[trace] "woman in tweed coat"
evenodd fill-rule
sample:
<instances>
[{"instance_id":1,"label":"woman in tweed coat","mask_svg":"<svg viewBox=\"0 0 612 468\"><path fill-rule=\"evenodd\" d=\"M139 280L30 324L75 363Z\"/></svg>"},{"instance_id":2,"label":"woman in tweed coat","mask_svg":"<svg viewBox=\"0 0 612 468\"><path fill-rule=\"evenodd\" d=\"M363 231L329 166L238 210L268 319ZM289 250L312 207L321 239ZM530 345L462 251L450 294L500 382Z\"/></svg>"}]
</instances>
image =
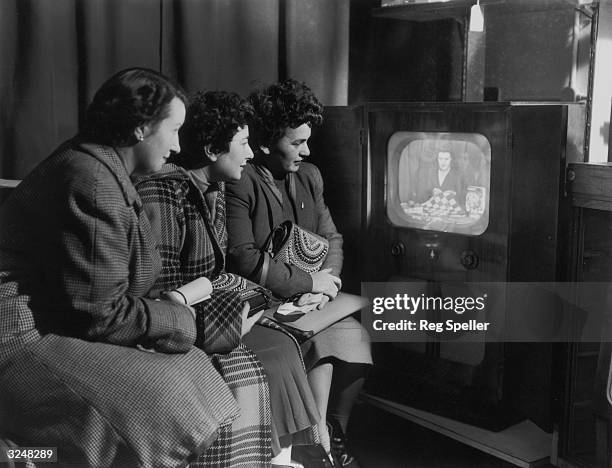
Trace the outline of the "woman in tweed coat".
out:
<instances>
[{"instance_id":1,"label":"woman in tweed coat","mask_svg":"<svg viewBox=\"0 0 612 468\"><path fill-rule=\"evenodd\" d=\"M181 167L168 163L160 173L137 179L136 186L159 241L159 249L162 254L162 274L158 281L165 288L171 288L200 276L205 276L213 280L225 271L226 240L224 181L240 178L242 167L253 155L248 143L248 128L245 124L252 114L251 106L234 93L218 92L197 93L190 104L185 124L181 130L182 151L175 160ZM307 381L298 345L290 335L285 335L282 331L256 325L243 340L261 361L268 377L271 395L273 466L290 463L290 445L297 441L311 442L311 429L319 418L315 402ZM202 316L215 316L221 322L224 315L239 314L240 304L233 302L220 306L206 300L202 306ZM212 296L226 294L216 290ZM224 357L218 357L222 366Z\"/></svg>"},{"instance_id":2,"label":"woman in tweed coat","mask_svg":"<svg viewBox=\"0 0 612 468\"><path fill-rule=\"evenodd\" d=\"M323 197L323 180L317 167L302 160L310 154L307 142L311 133L311 127L322 122L322 106L308 87L293 80L287 80L249 96L256 112L250 127L257 150L253 161L243 170L241 180L227 184L228 269L255 281L261 281L265 245L271 230L285 220L291 220L300 226L329 240L329 251L320 272L309 274L292 265L276 260L270 261L264 286L282 298L301 295L300 300L309 301L312 293L322 298L321 307L330 299L334 298L341 286L339 277L343 262L342 237L338 232ZM339 466L357 467L357 463L347 450L344 435L353 403L359 393L372 360L368 333L354 318L348 317L323 331L304 343L302 347L310 381L322 419L318 425L324 447L332 452ZM331 438L326 436L331 427Z\"/></svg>"},{"instance_id":3,"label":"woman in tweed coat","mask_svg":"<svg viewBox=\"0 0 612 468\"><path fill-rule=\"evenodd\" d=\"M0 433L22 446L58 447L59 466L98 467L182 467L214 442L219 432L236 417L238 410L233 396L205 352L195 348L196 326L192 310L186 306L147 298L162 266L142 204L129 178L131 174L158 171L171 151L178 151L178 130L185 116L185 97L180 89L158 73L138 68L119 72L102 86L89 107L82 135L62 145L18 186L0 209Z\"/></svg>"}]
</instances>

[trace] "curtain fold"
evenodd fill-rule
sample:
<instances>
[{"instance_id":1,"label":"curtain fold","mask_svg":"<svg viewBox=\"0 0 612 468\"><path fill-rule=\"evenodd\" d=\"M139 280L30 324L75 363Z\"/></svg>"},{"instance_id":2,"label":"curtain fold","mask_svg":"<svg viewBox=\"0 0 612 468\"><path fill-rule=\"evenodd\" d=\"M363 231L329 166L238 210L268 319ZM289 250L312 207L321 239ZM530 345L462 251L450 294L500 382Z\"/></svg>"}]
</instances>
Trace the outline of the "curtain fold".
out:
<instances>
[{"instance_id":1,"label":"curtain fold","mask_svg":"<svg viewBox=\"0 0 612 468\"><path fill-rule=\"evenodd\" d=\"M163 15L164 29L162 61L164 73L173 76L190 91L222 89L244 94L257 87L277 80L278 54L279 0L175 0L164 2Z\"/></svg>"},{"instance_id":2,"label":"curtain fold","mask_svg":"<svg viewBox=\"0 0 612 468\"><path fill-rule=\"evenodd\" d=\"M348 86L348 42L349 0L0 0L0 163L0 178L22 178L63 141L76 133L85 108L102 82L120 69L137 66L159 70L181 83L188 91L222 89L244 94L280 79L278 74L307 82L325 104L345 104Z\"/></svg>"},{"instance_id":3,"label":"curtain fold","mask_svg":"<svg viewBox=\"0 0 612 468\"><path fill-rule=\"evenodd\" d=\"M1 0L0 5L0 38L2 62L0 69L0 118L1 164L3 178L21 177L31 170L54 146L73 132L78 119L77 102L77 63L74 1L70 0Z\"/></svg>"},{"instance_id":4,"label":"curtain fold","mask_svg":"<svg viewBox=\"0 0 612 468\"><path fill-rule=\"evenodd\" d=\"M80 102L82 110L86 107L101 84L114 73L128 67L142 67L159 70L159 55L161 28L161 0L71 0L75 5L77 16L74 28L78 32L76 42L79 51L78 64L81 85L80 92Z\"/></svg>"},{"instance_id":5,"label":"curtain fold","mask_svg":"<svg viewBox=\"0 0 612 468\"><path fill-rule=\"evenodd\" d=\"M285 16L287 49L287 76L306 82L325 105L346 105L348 96L349 20L350 0L286 0L286 18Z\"/></svg>"}]
</instances>

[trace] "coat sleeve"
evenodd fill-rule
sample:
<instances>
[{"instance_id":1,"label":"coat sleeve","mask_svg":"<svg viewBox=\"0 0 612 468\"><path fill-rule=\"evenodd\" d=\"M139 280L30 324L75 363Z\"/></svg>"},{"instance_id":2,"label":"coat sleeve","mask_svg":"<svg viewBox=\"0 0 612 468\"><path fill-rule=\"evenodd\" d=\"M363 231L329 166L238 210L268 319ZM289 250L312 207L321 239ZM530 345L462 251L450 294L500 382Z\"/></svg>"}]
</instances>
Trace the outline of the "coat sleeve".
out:
<instances>
[{"instance_id":1,"label":"coat sleeve","mask_svg":"<svg viewBox=\"0 0 612 468\"><path fill-rule=\"evenodd\" d=\"M224 354L230 352L241 344L242 334L242 314L243 302L235 291L212 291L211 298L195 306L197 315L196 320L198 332L196 342L196 346L208 353L219 353Z\"/></svg>"},{"instance_id":2,"label":"coat sleeve","mask_svg":"<svg viewBox=\"0 0 612 468\"><path fill-rule=\"evenodd\" d=\"M127 292L133 273L133 259L129 240L138 223L132 207L127 206L114 178L101 164L92 173L73 181L67 193L67 201L57 244L61 250L58 256L62 260L57 277L61 283L56 289L62 303L69 303L69 309L77 313L71 320L87 339L129 346L139 344L159 351L171 353L188 351L193 344L196 336L195 323L190 310L182 305L131 295Z\"/></svg>"},{"instance_id":3,"label":"coat sleeve","mask_svg":"<svg viewBox=\"0 0 612 468\"><path fill-rule=\"evenodd\" d=\"M315 203L317 215L317 234L327 239L329 243L329 251L321 269L332 268L332 275L339 276L341 272L343 264L343 236L338 232L328 207L325 203L323 195L324 189L322 176L318 168L312 165L313 171L313 182Z\"/></svg>"},{"instance_id":4,"label":"coat sleeve","mask_svg":"<svg viewBox=\"0 0 612 468\"><path fill-rule=\"evenodd\" d=\"M268 210L264 207L255 205L268 203L264 197L255 198L255 181L252 176L243 174L242 179L238 182L234 182L226 184L226 200L228 239L228 269L253 281L261 284L261 274L264 261L264 256L268 254L262 252L263 245L258 245L255 238L256 223L268 223L267 219L258 219L257 217ZM268 273L264 286L280 297L286 298L312 291L312 279L310 275L294 266L269 258Z\"/></svg>"},{"instance_id":5,"label":"coat sleeve","mask_svg":"<svg viewBox=\"0 0 612 468\"><path fill-rule=\"evenodd\" d=\"M164 282L161 289L171 289L187 283L191 277L189 269L193 269L193 260L198 254L196 246L203 241L192 236L208 236L207 232L194 231L191 217L186 215L184 211L186 200L184 191L170 181L161 179L140 182L137 186L156 241L162 258L162 275ZM226 293L214 291L209 299L195 306L197 334L195 345L209 354L218 353L227 353L241 344L242 326L242 302L235 293Z\"/></svg>"}]
</instances>

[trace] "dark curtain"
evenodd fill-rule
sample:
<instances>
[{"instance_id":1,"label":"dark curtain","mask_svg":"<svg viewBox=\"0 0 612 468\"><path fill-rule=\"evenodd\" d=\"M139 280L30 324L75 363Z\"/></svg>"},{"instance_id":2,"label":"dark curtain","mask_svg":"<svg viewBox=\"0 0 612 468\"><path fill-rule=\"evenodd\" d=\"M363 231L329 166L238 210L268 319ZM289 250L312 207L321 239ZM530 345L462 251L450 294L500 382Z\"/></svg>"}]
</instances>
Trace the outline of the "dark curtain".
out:
<instances>
[{"instance_id":1,"label":"dark curtain","mask_svg":"<svg viewBox=\"0 0 612 468\"><path fill-rule=\"evenodd\" d=\"M190 91L205 89L223 89L245 94L255 87L275 81L278 75L279 18L279 0L222 0L216 1L188 0L164 1L163 10L163 41L162 68L163 72L176 78Z\"/></svg>"},{"instance_id":2,"label":"dark curtain","mask_svg":"<svg viewBox=\"0 0 612 468\"><path fill-rule=\"evenodd\" d=\"M142 66L158 70L176 79L189 91L215 89L223 89L245 94L254 88L288 77L307 81L325 104L346 104L348 73L348 0L5 0L0 0L0 152L0 178L22 178L60 143L75 134L84 109L101 83L118 70L133 66Z\"/></svg>"},{"instance_id":3,"label":"dark curtain","mask_svg":"<svg viewBox=\"0 0 612 468\"><path fill-rule=\"evenodd\" d=\"M286 4L286 14L287 68L286 73L290 77L304 81L309 84L325 105L346 105L348 93L349 31L350 0L288 0Z\"/></svg>"}]
</instances>

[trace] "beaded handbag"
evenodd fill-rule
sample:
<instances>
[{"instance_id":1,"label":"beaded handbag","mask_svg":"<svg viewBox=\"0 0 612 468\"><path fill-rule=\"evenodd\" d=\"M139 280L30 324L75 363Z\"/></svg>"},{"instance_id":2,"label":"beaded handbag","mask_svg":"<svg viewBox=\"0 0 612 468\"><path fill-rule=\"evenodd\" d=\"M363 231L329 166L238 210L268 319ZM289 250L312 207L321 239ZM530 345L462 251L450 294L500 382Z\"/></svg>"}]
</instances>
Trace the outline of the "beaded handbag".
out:
<instances>
[{"instance_id":1,"label":"beaded handbag","mask_svg":"<svg viewBox=\"0 0 612 468\"><path fill-rule=\"evenodd\" d=\"M329 250L329 244L327 240L322 237L307 230L290 221L286 221L273 229L268 240L266 250L272 257L272 258L297 267L306 272L311 273L319 271L326 257Z\"/></svg>"}]
</instances>

